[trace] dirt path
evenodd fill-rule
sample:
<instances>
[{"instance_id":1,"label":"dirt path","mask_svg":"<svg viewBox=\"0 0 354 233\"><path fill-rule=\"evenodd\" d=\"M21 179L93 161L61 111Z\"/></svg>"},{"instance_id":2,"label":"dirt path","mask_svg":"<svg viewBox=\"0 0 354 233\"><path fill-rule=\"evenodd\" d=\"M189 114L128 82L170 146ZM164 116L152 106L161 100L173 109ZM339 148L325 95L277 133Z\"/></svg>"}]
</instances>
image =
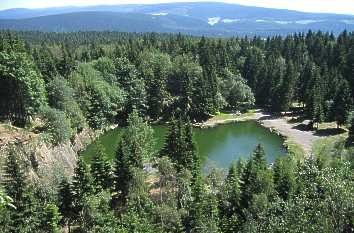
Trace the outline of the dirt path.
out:
<instances>
[{"instance_id":1,"label":"dirt path","mask_svg":"<svg viewBox=\"0 0 354 233\"><path fill-rule=\"evenodd\" d=\"M262 112L258 110L254 115L253 119L259 122L265 127L270 128L274 130L280 134L286 137L291 141L299 145L301 145L304 150L307 154L311 153L313 143L317 140L325 136L321 136L315 135L315 131L307 131L298 129L301 123L289 123L285 118L279 117L274 117L268 114Z\"/></svg>"}]
</instances>

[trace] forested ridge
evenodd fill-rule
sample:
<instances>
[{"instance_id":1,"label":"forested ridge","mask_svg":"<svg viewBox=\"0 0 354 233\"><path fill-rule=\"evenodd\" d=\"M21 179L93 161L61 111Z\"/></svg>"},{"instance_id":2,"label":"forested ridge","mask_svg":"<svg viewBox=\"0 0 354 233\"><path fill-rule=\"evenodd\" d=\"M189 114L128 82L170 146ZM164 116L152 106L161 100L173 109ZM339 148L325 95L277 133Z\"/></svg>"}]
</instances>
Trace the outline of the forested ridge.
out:
<instances>
[{"instance_id":1,"label":"forested ridge","mask_svg":"<svg viewBox=\"0 0 354 233\"><path fill-rule=\"evenodd\" d=\"M125 127L121 142L116 146L116 159L110 164L101 145L96 144L96 154L88 165L79 154L73 177L67 177L62 174L46 188L35 182L29 182L26 166L19 158L21 151L14 147L8 151L0 193L0 232L59 232L64 229L74 232L353 232L353 191L354 91L354 34L345 30L337 37L328 33L311 31L287 36L221 39L150 33L86 32L68 33L17 32L1 31L0 38L0 120L39 134L48 143L56 145L69 141L78 133L87 128L98 130L114 124ZM302 116L316 123L335 121L349 131L344 147L333 148L334 153L307 157L289 152L287 156L277 159L271 167L266 161L266 155L261 145L256 147L250 159L235 161L226 175L217 169L202 174L200 158L193 137L192 123L201 121L221 112L244 111L253 107L258 107L276 114L296 109ZM162 151L154 151L154 138L150 123L167 123L170 129ZM152 164L157 171L153 174L146 171L146 163Z\"/></svg>"}]
</instances>

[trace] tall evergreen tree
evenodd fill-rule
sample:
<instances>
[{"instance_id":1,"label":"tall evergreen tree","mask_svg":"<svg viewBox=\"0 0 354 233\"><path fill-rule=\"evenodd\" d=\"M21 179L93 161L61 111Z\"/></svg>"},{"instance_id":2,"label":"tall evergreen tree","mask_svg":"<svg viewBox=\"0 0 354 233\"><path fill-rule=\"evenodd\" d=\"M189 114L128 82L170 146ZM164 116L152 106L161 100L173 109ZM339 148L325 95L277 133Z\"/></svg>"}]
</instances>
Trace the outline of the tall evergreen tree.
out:
<instances>
[{"instance_id":1,"label":"tall evergreen tree","mask_svg":"<svg viewBox=\"0 0 354 233\"><path fill-rule=\"evenodd\" d=\"M250 159L247 164L243 174L242 173L241 181L242 181L240 189L241 189L241 194L240 203L241 207L247 209L252 205L254 195L261 195L263 194L270 198L273 193L273 183L271 171L268 169L265 154L263 147L259 144L255 149Z\"/></svg>"},{"instance_id":2,"label":"tall evergreen tree","mask_svg":"<svg viewBox=\"0 0 354 233\"><path fill-rule=\"evenodd\" d=\"M273 166L274 179L275 189L280 197L284 200L286 200L290 199L293 194L295 190L295 165L293 160L290 156L285 158L277 158Z\"/></svg>"},{"instance_id":3,"label":"tall evergreen tree","mask_svg":"<svg viewBox=\"0 0 354 233\"><path fill-rule=\"evenodd\" d=\"M59 187L58 196L59 210L62 216L62 221L63 225L67 225L70 232L70 227L73 220L74 214L74 199L71 185L68 180L65 177L60 184Z\"/></svg>"},{"instance_id":4,"label":"tall evergreen tree","mask_svg":"<svg viewBox=\"0 0 354 233\"><path fill-rule=\"evenodd\" d=\"M7 194L13 198L14 204L16 207L15 209L11 209L9 213L10 216L7 228L10 232L30 232L37 231L40 227L40 211L37 204L37 201L32 190L28 185L24 170L19 159L19 152L12 148L7 158L5 170L5 182L4 186Z\"/></svg>"},{"instance_id":5,"label":"tall evergreen tree","mask_svg":"<svg viewBox=\"0 0 354 233\"><path fill-rule=\"evenodd\" d=\"M117 201L116 205L121 205L126 203L129 192L129 186L134 174L135 169L143 169L145 162L152 158L154 151L154 146L153 131L141 117L139 117L138 113L135 109L130 115L128 119L128 125L123 134L116 153L116 157L114 171L114 189L116 193L115 201Z\"/></svg>"},{"instance_id":6,"label":"tall evergreen tree","mask_svg":"<svg viewBox=\"0 0 354 233\"><path fill-rule=\"evenodd\" d=\"M90 170L92 175L95 188L95 190L99 192L106 189L110 189L112 180L111 173L111 168L110 164L106 159L107 156L101 144L97 144L95 146L96 148L96 152L92 160L91 164L91 168Z\"/></svg>"},{"instance_id":7,"label":"tall evergreen tree","mask_svg":"<svg viewBox=\"0 0 354 233\"><path fill-rule=\"evenodd\" d=\"M88 197L94 193L93 181L90 173L89 168L82 158L79 156L76 166L74 170L74 174L72 183L73 201L74 211L73 218L76 223L80 226L80 229L85 229L87 224L88 224L85 213L87 208L86 201Z\"/></svg>"},{"instance_id":8,"label":"tall evergreen tree","mask_svg":"<svg viewBox=\"0 0 354 233\"><path fill-rule=\"evenodd\" d=\"M347 116L351 108L352 104L352 98L350 92L349 86L347 81L343 80L341 84L339 86L335 95L335 96L332 107L332 111L335 119L337 123L337 127L338 127L346 122Z\"/></svg>"}]
</instances>

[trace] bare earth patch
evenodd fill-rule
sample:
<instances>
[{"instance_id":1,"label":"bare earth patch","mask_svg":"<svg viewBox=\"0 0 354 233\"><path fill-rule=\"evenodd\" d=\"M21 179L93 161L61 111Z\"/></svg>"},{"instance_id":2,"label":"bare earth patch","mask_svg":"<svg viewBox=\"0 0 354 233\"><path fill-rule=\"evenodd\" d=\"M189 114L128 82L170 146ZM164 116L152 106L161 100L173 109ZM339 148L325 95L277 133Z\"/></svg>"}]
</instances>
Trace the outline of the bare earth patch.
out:
<instances>
[{"instance_id":1,"label":"bare earth patch","mask_svg":"<svg viewBox=\"0 0 354 233\"><path fill-rule=\"evenodd\" d=\"M330 135L339 134L343 133L344 129L336 129L335 124L331 123L322 124L318 130L308 130L305 126L307 122L306 121L302 122L293 121L288 118L279 116L274 116L270 114L264 112L258 109L250 113L243 114L239 116L233 114L229 114L221 116L217 116L212 118L205 122L199 124L195 124L196 127L205 128L214 127L220 124L225 124L235 122L251 120L255 120L265 127L287 138L287 140L291 142L301 146L306 154L311 154L313 145L315 141L319 139L328 137Z\"/></svg>"},{"instance_id":2,"label":"bare earth patch","mask_svg":"<svg viewBox=\"0 0 354 233\"><path fill-rule=\"evenodd\" d=\"M310 130L305 130L300 127L303 123L290 123L286 118L282 117L274 117L268 114L264 113L260 111L257 111L254 116L254 119L261 123L264 127L269 128L275 131L281 135L286 137L289 140L297 144L302 146L306 154L310 154L312 150L313 143L317 140L325 137L324 135L320 136L321 135L316 135L316 131Z\"/></svg>"},{"instance_id":3,"label":"bare earth patch","mask_svg":"<svg viewBox=\"0 0 354 233\"><path fill-rule=\"evenodd\" d=\"M0 148L1 148L12 142L18 142L25 143L35 137L37 136L33 133L28 132L24 132L23 129L18 128L10 125L8 124L0 124Z\"/></svg>"}]
</instances>

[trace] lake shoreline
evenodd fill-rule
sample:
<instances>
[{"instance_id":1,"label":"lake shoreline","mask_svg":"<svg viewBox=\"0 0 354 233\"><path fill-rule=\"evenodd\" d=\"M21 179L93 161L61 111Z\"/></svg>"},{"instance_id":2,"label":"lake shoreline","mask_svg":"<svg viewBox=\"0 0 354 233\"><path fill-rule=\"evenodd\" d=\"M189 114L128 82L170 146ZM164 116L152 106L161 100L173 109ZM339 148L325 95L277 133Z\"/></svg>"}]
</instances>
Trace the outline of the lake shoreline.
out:
<instances>
[{"instance_id":1,"label":"lake shoreline","mask_svg":"<svg viewBox=\"0 0 354 233\"><path fill-rule=\"evenodd\" d=\"M315 135L316 131L307 131L298 129L298 126L302 123L290 123L283 117L273 115L269 113L266 113L260 109L257 109L253 114L244 116L243 115L237 116L233 118L227 119L222 119L212 118L205 122L201 123L194 124L194 127L201 128L209 128L216 127L219 125L227 124L245 121L255 121L262 125L263 127L267 128L272 132L277 134L285 139L285 146L289 143L294 143L302 148L306 156L312 154L312 147L315 141L319 139L323 138L323 136Z\"/></svg>"}]
</instances>

